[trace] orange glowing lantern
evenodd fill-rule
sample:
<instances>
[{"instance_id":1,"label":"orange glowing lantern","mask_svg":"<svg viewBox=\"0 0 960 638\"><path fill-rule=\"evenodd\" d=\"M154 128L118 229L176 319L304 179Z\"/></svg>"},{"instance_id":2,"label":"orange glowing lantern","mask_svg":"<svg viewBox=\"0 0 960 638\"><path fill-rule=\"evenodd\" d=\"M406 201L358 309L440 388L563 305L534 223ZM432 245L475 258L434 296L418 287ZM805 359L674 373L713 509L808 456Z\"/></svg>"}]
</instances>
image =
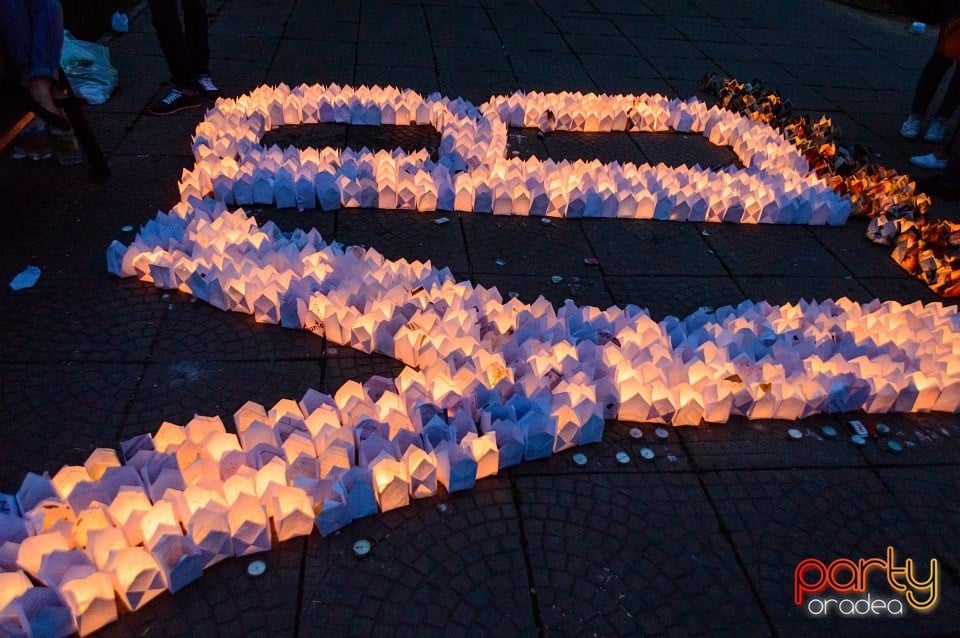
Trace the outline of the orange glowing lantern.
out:
<instances>
[{"instance_id":1,"label":"orange glowing lantern","mask_svg":"<svg viewBox=\"0 0 960 638\"><path fill-rule=\"evenodd\" d=\"M228 513L228 522L233 543L234 555L243 556L264 551L268 551L271 547L271 540L269 522L267 515L258 498L250 494L240 493L233 502Z\"/></svg>"},{"instance_id":2,"label":"orange glowing lantern","mask_svg":"<svg viewBox=\"0 0 960 638\"><path fill-rule=\"evenodd\" d=\"M161 594L167 587L161 568L152 554L142 547L126 547L111 551L103 571L110 577L117 595L124 607L129 611L136 611Z\"/></svg>"}]
</instances>

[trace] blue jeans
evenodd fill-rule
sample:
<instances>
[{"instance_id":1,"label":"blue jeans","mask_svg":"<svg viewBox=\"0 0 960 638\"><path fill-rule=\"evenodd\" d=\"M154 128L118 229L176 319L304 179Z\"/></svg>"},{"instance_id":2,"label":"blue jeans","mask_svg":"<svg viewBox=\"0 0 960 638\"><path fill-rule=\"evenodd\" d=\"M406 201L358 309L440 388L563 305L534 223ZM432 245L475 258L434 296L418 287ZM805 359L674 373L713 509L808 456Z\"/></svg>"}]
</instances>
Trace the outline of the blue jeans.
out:
<instances>
[{"instance_id":1,"label":"blue jeans","mask_svg":"<svg viewBox=\"0 0 960 638\"><path fill-rule=\"evenodd\" d=\"M46 77L57 79L64 36L62 8L58 0L0 0L0 30L13 60L19 67L28 69L29 78Z\"/></svg>"},{"instance_id":2,"label":"blue jeans","mask_svg":"<svg viewBox=\"0 0 960 638\"><path fill-rule=\"evenodd\" d=\"M148 0L154 26L156 30L160 46L171 73L173 83L179 87L193 87L197 75L205 75L209 73L208 17L206 11L206 0ZM181 5L183 12L183 20L181 24L179 11Z\"/></svg>"}]
</instances>

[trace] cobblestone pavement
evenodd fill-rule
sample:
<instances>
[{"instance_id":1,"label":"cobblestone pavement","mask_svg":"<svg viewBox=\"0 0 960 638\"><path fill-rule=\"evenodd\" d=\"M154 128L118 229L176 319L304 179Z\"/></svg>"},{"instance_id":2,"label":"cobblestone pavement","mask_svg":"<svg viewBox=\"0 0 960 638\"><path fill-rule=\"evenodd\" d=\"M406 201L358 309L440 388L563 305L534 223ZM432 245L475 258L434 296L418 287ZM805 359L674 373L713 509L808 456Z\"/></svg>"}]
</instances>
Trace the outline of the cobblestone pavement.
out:
<instances>
[{"instance_id":1,"label":"cobblestone pavement","mask_svg":"<svg viewBox=\"0 0 960 638\"><path fill-rule=\"evenodd\" d=\"M661 439L653 425L609 423L603 441L582 450L588 463L576 466L570 452L519 466L468 491L415 502L408 508L359 521L335 536L290 540L264 556L268 572L256 580L245 575L246 559L225 560L177 595L167 595L101 631L103 636L459 636L703 635L708 636L947 636L960 628L960 469L960 428L954 415L892 415L884 420L907 449L895 456L878 440L857 449L846 434L847 415L824 415L796 423L804 438L790 441L784 422L736 420L721 426L669 429ZM346 380L398 373L396 361L333 346L306 332L284 330L106 273L104 251L112 239L131 240L138 224L176 201L180 169L191 165L189 137L201 115L197 110L159 119L142 115L168 74L143 4L131 16L131 32L105 38L122 79L113 99L86 111L110 159L113 178L100 184L87 178L86 167L0 160L0 281L33 263L43 274L31 290L0 290L0 435L5 443L0 491L15 491L24 475L83 461L89 451L200 413L227 417L248 399L267 405L313 388L331 392ZM905 22L873 16L824 1L754 0L426 1L210 0L213 75L228 94L241 94L265 82L388 84L484 102L491 94L535 89L696 95L705 71L759 79L790 97L798 110L832 116L845 141L867 144L895 169L909 171L906 158L931 148L896 136L916 79L937 35L910 35ZM453 223L430 224L435 216L391 211L255 211L285 228L316 226L325 237L375 247L389 257L429 259L463 277L531 301L541 294L555 303L638 304L659 318L753 298L777 303L815 297L935 301L926 288L901 272L882 249L864 240L864 222L854 219L842 228L768 227L605 220L556 220L550 227L521 218L446 213ZM792 602L794 568L800 560L883 557L889 545L924 569L932 556L940 560L942 601L931 614L877 620L809 617ZM697 137L674 135L533 135L511 132L511 150L526 156L718 165L737 158ZM437 144L428 131L329 126L273 133L277 141L390 148ZM372 541L371 556L358 562L350 548L360 537ZM933 213L955 217L956 208L936 201ZM870 593L890 597L890 588L877 578ZM837 439L822 434L825 424L840 430Z\"/></svg>"}]
</instances>

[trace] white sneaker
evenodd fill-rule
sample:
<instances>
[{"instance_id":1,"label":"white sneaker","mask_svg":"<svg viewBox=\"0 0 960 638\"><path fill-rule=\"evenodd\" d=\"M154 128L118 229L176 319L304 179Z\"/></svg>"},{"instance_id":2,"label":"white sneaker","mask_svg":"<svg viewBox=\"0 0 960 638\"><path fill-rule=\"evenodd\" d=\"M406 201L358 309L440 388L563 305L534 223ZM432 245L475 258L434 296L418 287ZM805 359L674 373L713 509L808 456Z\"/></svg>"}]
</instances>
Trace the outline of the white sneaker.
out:
<instances>
[{"instance_id":1,"label":"white sneaker","mask_svg":"<svg viewBox=\"0 0 960 638\"><path fill-rule=\"evenodd\" d=\"M947 164L946 160L939 159L935 154L932 153L928 154L909 157L909 161L911 164L922 168L936 170L941 170L945 168Z\"/></svg>"},{"instance_id":2,"label":"white sneaker","mask_svg":"<svg viewBox=\"0 0 960 638\"><path fill-rule=\"evenodd\" d=\"M903 123L900 130L900 135L905 138L910 139L917 139L919 136L921 122L921 118L911 113Z\"/></svg>"},{"instance_id":3,"label":"white sneaker","mask_svg":"<svg viewBox=\"0 0 960 638\"><path fill-rule=\"evenodd\" d=\"M946 132L945 128L946 120L939 118L934 118L931 123L924 136L924 141L934 143L941 143L944 141Z\"/></svg>"}]
</instances>

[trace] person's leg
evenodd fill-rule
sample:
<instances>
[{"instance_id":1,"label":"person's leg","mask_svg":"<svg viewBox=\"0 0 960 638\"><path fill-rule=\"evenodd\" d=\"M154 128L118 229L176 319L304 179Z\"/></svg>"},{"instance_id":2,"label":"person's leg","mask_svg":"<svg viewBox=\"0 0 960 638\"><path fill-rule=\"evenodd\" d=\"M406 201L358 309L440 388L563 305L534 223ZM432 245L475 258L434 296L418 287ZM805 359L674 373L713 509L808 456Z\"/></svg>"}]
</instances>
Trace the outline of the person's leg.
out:
<instances>
[{"instance_id":1,"label":"person's leg","mask_svg":"<svg viewBox=\"0 0 960 638\"><path fill-rule=\"evenodd\" d=\"M19 68L24 69L30 65L30 20L23 0L0 0L0 32L13 61Z\"/></svg>"},{"instance_id":2,"label":"person's leg","mask_svg":"<svg viewBox=\"0 0 960 638\"><path fill-rule=\"evenodd\" d=\"M55 78L59 76L60 60L63 46L64 30L62 8L59 0L26 0L25 4L29 15L32 35L30 53L30 77L38 77Z\"/></svg>"},{"instance_id":3,"label":"person's leg","mask_svg":"<svg viewBox=\"0 0 960 638\"><path fill-rule=\"evenodd\" d=\"M925 65L918 80L914 95L910 113L901 126L900 135L908 139L915 139L919 137L922 121L943 77L952 65L952 61L935 50ZM935 121L933 133L929 132L924 138L933 141L931 134L942 132L942 122ZM942 133L939 139L942 140Z\"/></svg>"},{"instance_id":4,"label":"person's leg","mask_svg":"<svg viewBox=\"0 0 960 638\"><path fill-rule=\"evenodd\" d=\"M945 120L949 120L960 104L960 73L955 66L952 77L947 87L942 103L935 113L935 117Z\"/></svg>"},{"instance_id":5,"label":"person's leg","mask_svg":"<svg viewBox=\"0 0 960 638\"><path fill-rule=\"evenodd\" d=\"M185 109L200 107L200 98L196 87L195 74L191 61L189 48L180 19L178 0L148 0L159 42L170 71L174 87L148 106L148 112L155 115L168 115Z\"/></svg>"},{"instance_id":6,"label":"person's leg","mask_svg":"<svg viewBox=\"0 0 960 638\"><path fill-rule=\"evenodd\" d=\"M26 0L25 5L29 15L31 39L28 90L35 101L46 110L56 114L60 112L53 99L53 88L55 79L59 77L60 61L63 45L64 35L62 7L59 0Z\"/></svg>"},{"instance_id":7,"label":"person's leg","mask_svg":"<svg viewBox=\"0 0 960 638\"><path fill-rule=\"evenodd\" d=\"M208 33L209 25L206 0L181 0L183 8L185 30L195 78L202 99L209 103L214 103L218 98L222 97L222 93L210 76L209 63L210 58Z\"/></svg>"},{"instance_id":8,"label":"person's leg","mask_svg":"<svg viewBox=\"0 0 960 638\"><path fill-rule=\"evenodd\" d=\"M162 52L168 65L173 83L180 89L189 89L193 84L193 70L186 40L180 20L177 0L148 0L153 22L158 38Z\"/></svg>"},{"instance_id":9,"label":"person's leg","mask_svg":"<svg viewBox=\"0 0 960 638\"><path fill-rule=\"evenodd\" d=\"M186 41L190 62L194 76L209 75L209 61L210 55L209 50L207 4L205 0L181 0Z\"/></svg>"},{"instance_id":10,"label":"person's leg","mask_svg":"<svg viewBox=\"0 0 960 638\"><path fill-rule=\"evenodd\" d=\"M911 108L911 113L915 115L924 116L944 76L954 62L935 50L923 69L917 83Z\"/></svg>"}]
</instances>

